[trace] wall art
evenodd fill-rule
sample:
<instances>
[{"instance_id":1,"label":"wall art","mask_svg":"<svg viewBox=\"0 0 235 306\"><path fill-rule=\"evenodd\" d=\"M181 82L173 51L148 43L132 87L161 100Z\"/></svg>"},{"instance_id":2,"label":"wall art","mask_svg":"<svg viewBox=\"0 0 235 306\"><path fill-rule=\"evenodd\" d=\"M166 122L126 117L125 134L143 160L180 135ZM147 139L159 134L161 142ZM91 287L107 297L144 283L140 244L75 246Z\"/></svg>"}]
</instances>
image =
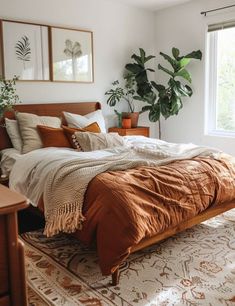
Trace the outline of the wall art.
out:
<instances>
[{"instance_id":1,"label":"wall art","mask_svg":"<svg viewBox=\"0 0 235 306\"><path fill-rule=\"evenodd\" d=\"M52 80L55 81L86 82L87 83L93 82L93 45L92 32L88 31L69 29L55 27L51 27L51 39L52 61Z\"/></svg>"},{"instance_id":2,"label":"wall art","mask_svg":"<svg viewBox=\"0 0 235 306\"><path fill-rule=\"evenodd\" d=\"M11 79L16 76L21 80L33 80L50 81L49 62L49 55L48 32L48 27L43 25L33 24L3 20L1 23L1 50L2 54L1 69L1 74L7 79Z\"/></svg>"}]
</instances>

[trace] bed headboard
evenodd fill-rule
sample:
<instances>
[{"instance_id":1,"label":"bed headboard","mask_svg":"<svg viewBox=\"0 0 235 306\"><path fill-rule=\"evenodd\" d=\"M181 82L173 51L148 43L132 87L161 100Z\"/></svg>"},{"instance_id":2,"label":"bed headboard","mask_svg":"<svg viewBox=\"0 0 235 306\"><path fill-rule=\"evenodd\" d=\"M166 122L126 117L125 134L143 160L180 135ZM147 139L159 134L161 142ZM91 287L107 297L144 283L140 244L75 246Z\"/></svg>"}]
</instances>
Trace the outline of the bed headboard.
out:
<instances>
[{"instance_id":1,"label":"bed headboard","mask_svg":"<svg viewBox=\"0 0 235 306\"><path fill-rule=\"evenodd\" d=\"M96 110L101 109L101 104L98 102L80 102L78 103L61 103L39 104L21 104L14 106L15 110L20 112L31 113L42 116L52 116L61 117L63 111L71 112L76 114L85 115ZM4 126L4 117L0 122L0 150L12 147L12 145ZM13 120L15 117L14 112L6 112L3 116Z\"/></svg>"}]
</instances>

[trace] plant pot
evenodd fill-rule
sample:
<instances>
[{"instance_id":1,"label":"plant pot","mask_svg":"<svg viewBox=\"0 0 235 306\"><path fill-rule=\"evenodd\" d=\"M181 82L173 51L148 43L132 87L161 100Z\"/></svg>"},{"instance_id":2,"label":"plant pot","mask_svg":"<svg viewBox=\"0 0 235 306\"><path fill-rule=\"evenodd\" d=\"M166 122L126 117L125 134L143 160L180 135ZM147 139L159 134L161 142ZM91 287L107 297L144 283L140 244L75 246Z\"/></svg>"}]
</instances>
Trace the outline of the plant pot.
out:
<instances>
[{"instance_id":1,"label":"plant pot","mask_svg":"<svg viewBox=\"0 0 235 306\"><path fill-rule=\"evenodd\" d=\"M131 127L131 118L123 118L122 121L122 128L125 129L130 129Z\"/></svg>"},{"instance_id":2,"label":"plant pot","mask_svg":"<svg viewBox=\"0 0 235 306\"><path fill-rule=\"evenodd\" d=\"M122 118L130 118L131 120L131 128L136 128L138 124L139 114L139 112L123 112L122 114Z\"/></svg>"}]
</instances>

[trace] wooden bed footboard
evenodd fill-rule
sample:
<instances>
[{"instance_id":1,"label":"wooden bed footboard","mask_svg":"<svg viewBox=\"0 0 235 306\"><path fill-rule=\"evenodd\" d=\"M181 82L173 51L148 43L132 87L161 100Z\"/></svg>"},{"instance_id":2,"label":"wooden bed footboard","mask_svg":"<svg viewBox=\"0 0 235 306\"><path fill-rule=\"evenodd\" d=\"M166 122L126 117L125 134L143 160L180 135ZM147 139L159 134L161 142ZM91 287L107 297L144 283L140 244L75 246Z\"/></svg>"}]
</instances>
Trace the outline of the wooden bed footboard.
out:
<instances>
[{"instance_id":1,"label":"wooden bed footboard","mask_svg":"<svg viewBox=\"0 0 235 306\"><path fill-rule=\"evenodd\" d=\"M143 249L152 245L156 243L164 240L186 229L193 227L193 226L201 223L202 222L214 217L231 209L235 208L235 200L233 201L224 203L220 205L212 206L211 206L204 211L202 212L198 215L177 225L151 237L146 238L142 239L139 243L133 246L132 245L131 252L129 253L133 253ZM119 266L112 275L112 285L115 286L119 283L119 277L120 275L119 270Z\"/></svg>"}]
</instances>

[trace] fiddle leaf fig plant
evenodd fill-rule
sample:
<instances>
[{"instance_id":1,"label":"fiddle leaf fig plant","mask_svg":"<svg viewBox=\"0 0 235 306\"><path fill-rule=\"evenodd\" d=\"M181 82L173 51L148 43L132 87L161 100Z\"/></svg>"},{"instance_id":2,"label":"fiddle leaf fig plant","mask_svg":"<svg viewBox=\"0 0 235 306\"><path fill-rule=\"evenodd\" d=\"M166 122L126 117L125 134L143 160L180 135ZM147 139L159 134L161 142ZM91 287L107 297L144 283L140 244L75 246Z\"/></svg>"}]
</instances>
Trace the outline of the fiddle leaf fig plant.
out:
<instances>
[{"instance_id":1,"label":"fiddle leaf fig plant","mask_svg":"<svg viewBox=\"0 0 235 306\"><path fill-rule=\"evenodd\" d=\"M142 112L149 111L149 120L152 122L159 122L159 138L161 138L161 134L160 117L162 116L166 119L173 115L177 115L183 106L182 99L184 97L191 97L193 93L192 89L189 85L192 81L190 74L186 68L192 59L201 60L202 54L200 50L192 52L184 56L180 56L180 51L176 48L172 48L172 57L162 52L159 54L171 65L170 69L162 66L160 63L157 68L165 73L170 77L166 85L158 84L153 81L149 81L147 71L154 72L156 70L146 67L147 63L155 57L151 55L147 57L144 50L140 48L139 50L140 54L133 54L131 58L132 58L134 62L130 63L125 66L126 70L132 75L136 82L137 89L136 91L138 95L134 98L148 104L142 107Z\"/></svg>"}]
</instances>

